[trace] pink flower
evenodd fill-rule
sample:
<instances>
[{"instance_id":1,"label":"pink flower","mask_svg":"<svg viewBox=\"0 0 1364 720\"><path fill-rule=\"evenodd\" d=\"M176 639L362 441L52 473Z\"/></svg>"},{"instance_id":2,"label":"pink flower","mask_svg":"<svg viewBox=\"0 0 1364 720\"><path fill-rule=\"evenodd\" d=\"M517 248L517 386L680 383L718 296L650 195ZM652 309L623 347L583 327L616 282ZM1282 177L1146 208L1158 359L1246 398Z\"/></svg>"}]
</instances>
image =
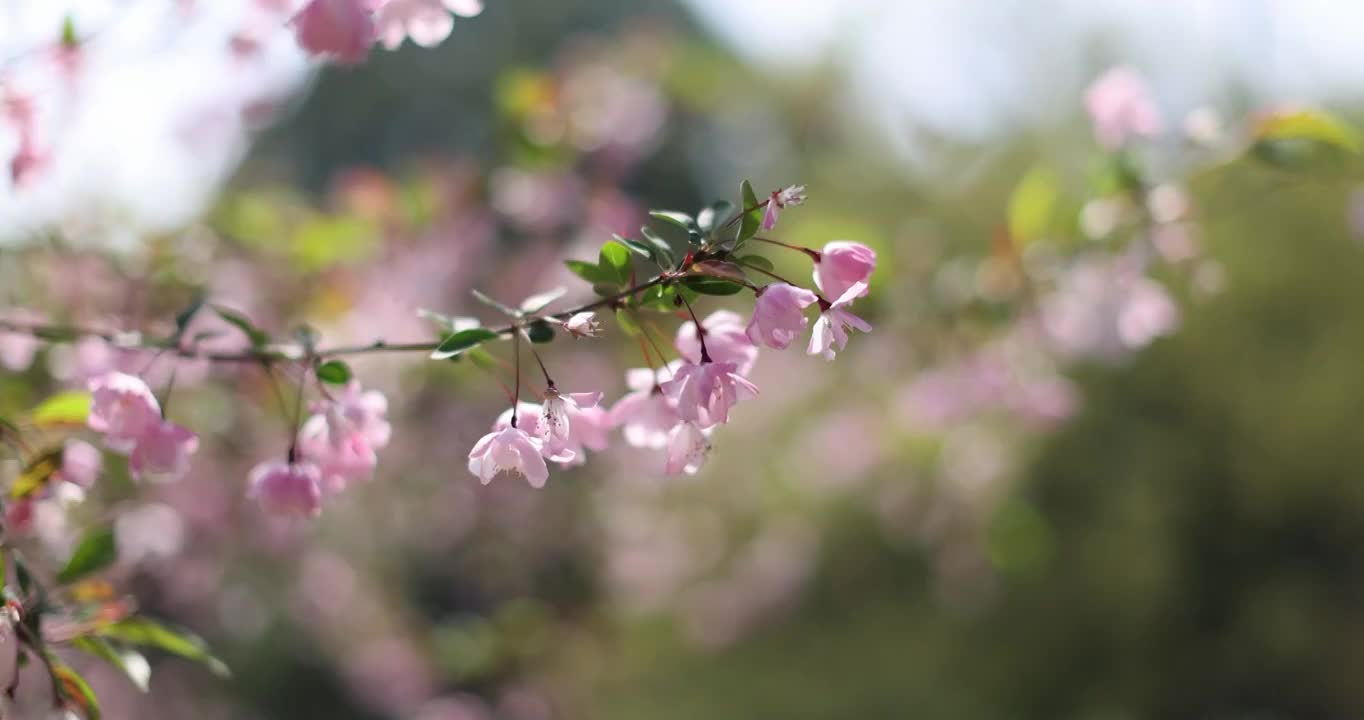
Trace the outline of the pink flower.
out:
<instances>
[{"instance_id":1,"label":"pink flower","mask_svg":"<svg viewBox=\"0 0 1364 720\"><path fill-rule=\"evenodd\" d=\"M350 482L369 478L377 464L377 456L373 446L361 431L329 422L329 414L315 414L306 420L298 435L298 456L318 468L323 489L330 493L340 493Z\"/></svg>"},{"instance_id":2,"label":"pink flower","mask_svg":"<svg viewBox=\"0 0 1364 720\"><path fill-rule=\"evenodd\" d=\"M709 356L714 362L733 363L742 376L750 373L758 355L758 347L750 340L742 317L731 311L719 310L706 317L701 323ZM695 323L688 322L680 325L675 341L675 347L682 358L694 364L701 363L700 342L698 338Z\"/></svg>"},{"instance_id":3,"label":"pink flower","mask_svg":"<svg viewBox=\"0 0 1364 720\"><path fill-rule=\"evenodd\" d=\"M483 9L481 0L383 0L376 17L379 38L388 50L396 50L407 36L416 44L425 47L433 47L444 41L452 31L454 22L451 12L462 17L471 17L479 14Z\"/></svg>"},{"instance_id":4,"label":"pink flower","mask_svg":"<svg viewBox=\"0 0 1364 720\"><path fill-rule=\"evenodd\" d=\"M387 445L391 437L391 425L386 419L388 404L385 396L377 390L362 391L360 383L353 380L341 391L333 395L330 402L326 402L314 409L323 413L333 435L341 436L348 432L358 432L373 449L381 449Z\"/></svg>"},{"instance_id":5,"label":"pink flower","mask_svg":"<svg viewBox=\"0 0 1364 720\"><path fill-rule=\"evenodd\" d=\"M845 348L848 338L847 329L852 328L868 333L872 328L868 323L845 309L857 297L865 293L865 283L856 283L845 291L841 297L821 313L813 328L807 354L822 354L828 360L833 360L836 355L835 346L839 352Z\"/></svg>"},{"instance_id":6,"label":"pink flower","mask_svg":"<svg viewBox=\"0 0 1364 720\"><path fill-rule=\"evenodd\" d=\"M191 430L167 421L156 421L145 427L138 439L129 457L129 468L135 477L168 481L178 480L189 470L189 458L198 449L198 437Z\"/></svg>"},{"instance_id":7,"label":"pink flower","mask_svg":"<svg viewBox=\"0 0 1364 720\"><path fill-rule=\"evenodd\" d=\"M0 365L11 371L20 372L29 368L40 345L39 339L28 333L0 331ZM4 319L20 323L37 322L42 319L41 315L28 310L20 309L4 314Z\"/></svg>"},{"instance_id":8,"label":"pink flower","mask_svg":"<svg viewBox=\"0 0 1364 720\"><path fill-rule=\"evenodd\" d=\"M809 323L802 310L818 300L814 292L785 283L775 283L766 286L759 292L752 317L747 327L746 335L755 344L761 343L773 348L784 351Z\"/></svg>"},{"instance_id":9,"label":"pink flower","mask_svg":"<svg viewBox=\"0 0 1364 720\"><path fill-rule=\"evenodd\" d=\"M33 531L35 514L34 499L26 497L8 502L5 507L4 523L7 534L18 535L25 535Z\"/></svg>"},{"instance_id":10,"label":"pink flower","mask_svg":"<svg viewBox=\"0 0 1364 720\"><path fill-rule=\"evenodd\" d=\"M732 363L711 362L700 364L685 363L677 370L672 379L662 384L663 392L677 403L677 413L682 419L696 424L703 429L728 422L729 409L739 401L754 397L759 393L757 387L737 373L737 367Z\"/></svg>"},{"instance_id":11,"label":"pink flower","mask_svg":"<svg viewBox=\"0 0 1364 720\"><path fill-rule=\"evenodd\" d=\"M304 50L313 55L335 58L338 62L346 64L358 64L366 60L370 48L378 38L374 16L374 0L310 0L290 21L299 44Z\"/></svg>"},{"instance_id":12,"label":"pink flower","mask_svg":"<svg viewBox=\"0 0 1364 720\"><path fill-rule=\"evenodd\" d=\"M481 438L469 454L468 469L486 485L500 472L508 472L523 475L533 488L542 488L549 477L545 459L541 456L542 442L521 429L510 426L488 434Z\"/></svg>"},{"instance_id":13,"label":"pink flower","mask_svg":"<svg viewBox=\"0 0 1364 720\"><path fill-rule=\"evenodd\" d=\"M668 434L665 473L672 475L683 473L694 475L704 462L711 448L708 431L703 430L694 423L683 422L676 425Z\"/></svg>"},{"instance_id":14,"label":"pink flower","mask_svg":"<svg viewBox=\"0 0 1364 720\"><path fill-rule=\"evenodd\" d=\"M266 462L257 465L249 475L248 498L256 501L268 512L273 514L312 517L320 514L322 497L320 482L320 472L317 466L306 462L301 463Z\"/></svg>"},{"instance_id":15,"label":"pink flower","mask_svg":"<svg viewBox=\"0 0 1364 720\"><path fill-rule=\"evenodd\" d=\"M570 419L570 431L569 438L561 442L546 442L541 439L540 427L543 410L541 405L527 402L518 402L516 409L517 428L540 441L542 455L547 459L565 465L582 463L584 459L579 456L580 446L575 446L572 442L573 429L571 421L575 417L573 408L568 410ZM509 408L498 417L492 429L498 431L511 427L512 410Z\"/></svg>"},{"instance_id":16,"label":"pink flower","mask_svg":"<svg viewBox=\"0 0 1364 720\"><path fill-rule=\"evenodd\" d=\"M761 225L763 231L771 230L777 223L780 211L788 206L801 205L805 200L804 186L790 186L781 190L772 193L766 205Z\"/></svg>"},{"instance_id":17,"label":"pink flower","mask_svg":"<svg viewBox=\"0 0 1364 720\"><path fill-rule=\"evenodd\" d=\"M564 324L565 329L573 338L596 337L600 336L601 324L596 320L594 312L583 312L572 315Z\"/></svg>"},{"instance_id":18,"label":"pink flower","mask_svg":"<svg viewBox=\"0 0 1364 720\"><path fill-rule=\"evenodd\" d=\"M602 396L602 392L561 394L552 385L546 392L536 430L539 438L549 444L561 443L570 436L570 409L575 411L596 406Z\"/></svg>"},{"instance_id":19,"label":"pink flower","mask_svg":"<svg viewBox=\"0 0 1364 720\"><path fill-rule=\"evenodd\" d=\"M661 385L681 363L677 361L665 369L657 371L647 368L636 368L628 370L626 376L627 386L634 390L621 398L610 410L608 421L612 427L622 427L626 442L634 447L661 449L667 445L669 431L682 420L676 412L676 404L663 391Z\"/></svg>"},{"instance_id":20,"label":"pink flower","mask_svg":"<svg viewBox=\"0 0 1364 720\"><path fill-rule=\"evenodd\" d=\"M92 430L105 434L105 445L116 451L126 453L132 451L138 440L149 426L160 422L161 416L159 403L144 381L134 376L119 372L108 372L91 380L88 387L92 395L92 404L87 423Z\"/></svg>"},{"instance_id":21,"label":"pink flower","mask_svg":"<svg viewBox=\"0 0 1364 720\"><path fill-rule=\"evenodd\" d=\"M83 488L88 488L92 487L98 476L102 463L102 456L99 450L89 443L78 440L74 440L67 443L63 451L61 467L57 474L60 480L73 483Z\"/></svg>"},{"instance_id":22,"label":"pink flower","mask_svg":"<svg viewBox=\"0 0 1364 720\"><path fill-rule=\"evenodd\" d=\"M1145 79L1132 67L1120 66L1109 70L1090 85L1085 94L1085 105L1092 122L1096 139L1102 147L1111 151L1119 149L1132 138L1153 137L1161 132L1162 122Z\"/></svg>"},{"instance_id":23,"label":"pink flower","mask_svg":"<svg viewBox=\"0 0 1364 720\"><path fill-rule=\"evenodd\" d=\"M862 283L864 287L859 297L867 295L867 286L876 267L877 255L872 249L862 244L848 241L833 241L825 245L814 264L813 274L815 285L829 298L839 298L853 285Z\"/></svg>"}]
</instances>

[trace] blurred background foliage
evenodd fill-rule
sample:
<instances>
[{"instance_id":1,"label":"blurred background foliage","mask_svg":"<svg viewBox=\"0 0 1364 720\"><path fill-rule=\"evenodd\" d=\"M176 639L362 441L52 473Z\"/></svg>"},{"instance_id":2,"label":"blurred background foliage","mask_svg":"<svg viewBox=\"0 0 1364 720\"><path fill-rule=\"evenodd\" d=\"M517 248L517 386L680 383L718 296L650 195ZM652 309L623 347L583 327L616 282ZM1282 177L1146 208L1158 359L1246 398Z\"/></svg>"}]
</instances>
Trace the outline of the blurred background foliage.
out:
<instances>
[{"instance_id":1,"label":"blurred background foliage","mask_svg":"<svg viewBox=\"0 0 1364 720\"><path fill-rule=\"evenodd\" d=\"M735 60L671 0L569 2L495 2L438 49L379 54L362 69L327 69L306 101L262 140L213 216L213 225L247 252L287 262L290 274L319 281L292 295L298 317L324 317L345 307L346 271L380 261L387 231L419 232L456 206L489 202L508 172L571 172L595 189L619 188L643 206L695 208L712 197L729 197L746 174L759 189L805 182L812 202L783 220L786 241L815 246L843 237L874 246L882 260L868 305L877 331L832 367L797 357L759 381L779 409L727 427L703 480L671 485L635 458L560 475L532 502L511 482L489 488L497 504L455 542L426 538L422 523L444 524L472 489L448 498L447 485L472 485L457 457L434 447L445 436L471 437L468 425L424 432L426 445L380 461L380 479L426 509L394 511L371 485L319 525L320 542L364 576L325 587L379 597L394 634L433 662L435 687L464 703L423 711L418 720L493 716L667 720L687 718L1343 718L1364 715L1364 688L1354 676L1364 657L1364 490L1355 471L1364 461L1364 322L1364 256L1346 218L1359 167L1339 161L1293 168L1255 155L1201 173L1189 186L1206 250L1225 270L1224 290L1210 296L1184 292L1183 329L1123 362L1076 367L1082 405L1077 415L1046 432L1017 431L998 484L962 490L942 467L951 441L897 422L897 391L918 372L999 328L1015 311L1010 301L954 295L953 278L991 256L1001 226L1039 224L1037 243L1072 249L1096 151L1080 113L992 148L942 147L962 168L948 177L912 175L836 97L837 74L822 68L775 78ZM319 608L270 616L251 633L202 626L237 673L231 682L178 672L173 681L241 707L249 718L398 718L374 697L405 683L407 648L386 654L382 630L366 629L362 648L346 643L352 615L319 632L298 615L327 615L325 595ZM602 538L611 533L606 476L632 476L633 489L689 519L682 555L720 554L708 566L777 577L778 599L758 605L741 633L697 631L685 613L632 609L615 600ZM669 110L660 132L625 162L575 143L570 67L599 61L655 89ZM423 372L395 425L438 423L450 389L493 412L484 381L463 366ZM251 576L265 606L289 604L288 590L315 571L264 550L235 558L225 577ZM493 254L575 246L574 220L498 224ZM1057 187L1056 206L1040 221L1009 205L1020 180L1039 165ZM770 533L805 550L792 567L760 542ZM678 561L646 542L637 561L649 567ZM803 259L771 255L779 272L805 276ZM395 201L366 206L365 187ZM156 611L159 588L139 592Z\"/></svg>"}]
</instances>

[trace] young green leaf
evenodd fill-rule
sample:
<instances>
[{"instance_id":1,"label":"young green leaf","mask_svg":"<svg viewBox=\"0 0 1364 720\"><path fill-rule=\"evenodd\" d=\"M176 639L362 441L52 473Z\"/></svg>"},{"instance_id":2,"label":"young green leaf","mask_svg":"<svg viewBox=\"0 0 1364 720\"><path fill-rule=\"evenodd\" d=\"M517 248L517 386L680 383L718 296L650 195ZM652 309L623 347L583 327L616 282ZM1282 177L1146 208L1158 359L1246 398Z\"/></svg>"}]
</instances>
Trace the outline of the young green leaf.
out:
<instances>
[{"instance_id":1,"label":"young green leaf","mask_svg":"<svg viewBox=\"0 0 1364 720\"><path fill-rule=\"evenodd\" d=\"M51 396L39 404L30 414L30 420L39 427L84 426L89 414L92 398L90 392L80 391L64 391Z\"/></svg>"},{"instance_id":2,"label":"young green leaf","mask_svg":"<svg viewBox=\"0 0 1364 720\"><path fill-rule=\"evenodd\" d=\"M1272 113L1260 118L1253 129L1253 137L1257 142L1280 140L1303 140L1316 142L1355 153L1361 150L1360 132L1336 116L1318 109L1295 109L1295 110Z\"/></svg>"},{"instance_id":3,"label":"young green leaf","mask_svg":"<svg viewBox=\"0 0 1364 720\"><path fill-rule=\"evenodd\" d=\"M600 252L599 267L609 274L607 281L622 286L629 282L631 265L629 249L622 244L614 241L608 241L602 247Z\"/></svg>"},{"instance_id":4,"label":"young green leaf","mask_svg":"<svg viewBox=\"0 0 1364 720\"><path fill-rule=\"evenodd\" d=\"M755 235L760 228L763 210L749 181L744 180L741 185L742 207L743 216L735 245L735 249Z\"/></svg>"},{"instance_id":5,"label":"young green leaf","mask_svg":"<svg viewBox=\"0 0 1364 720\"><path fill-rule=\"evenodd\" d=\"M613 234L613 239L622 244L635 253L659 265L656 249L653 246L632 238L627 238Z\"/></svg>"},{"instance_id":6,"label":"young green leaf","mask_svg":"<svg viewBox=\"0 0 1364 720\"><path fill-rule=\"evenodd\" d=\"M639 325L629 310L621 308L616 310L616 319L618 324L626 335L633 337L640 335L641 329Z\"/></svg>"},{"instance_id":7,"label":"young green leaf","mask_svg":"<svg viewBox=\"0 0 1364 720\"><path fill-rule=\"evenodd\" d=\"M55 687L63 705L76 709L87 720L101 720L101 709L95 693L86 680L74 669L60 660L54 655L44 650L48 660Z\"/></svg>"},{"instance_id":8,"label":"young green leaf","mask_svg":"<svg viewBox=\"0 0 1364 720\"><path fill-rule=\"evenodd\" d=\"M225 321L232 325L245 334L253 347L258 349L269 343L270 339L269 335L257 327L245 316L233 310L217 305L211 305L212 309Z\"/></svg>"},{"instance_id":9,"label":"young green leaf","mask_svg":"<svg viewBox=\"0 0 1364 720\"><path fill-rule=\"evenodd\" d=\"M761 269L771 272L774 268L773 263L766 257L759 255L747 255L742 257L736 258L736 262L739 264Z\"/></svg>"},{"instance_id":10,"label":"young green leaf","mask_svg":"<svg viewBox=\"0 0 1364 720\"><path fill-rule=\"evenodd\" d=\"M658 219L688 230L695 228L697 224L695 220L688 214L676 211L652 210L648 213L653 218Z\"/></svg>"},{"instance_id":11,"label":"young green leaf","mask_svg":"<svg viewBox=\"0 0 1364 720\"><path fill-rule=\"evenodd\" d=\"M525 299L521 304L520 311L526 314L533 314L538 312L565 295L567 291L566 288L558 287L551 290L537 294Z\"/></svg>"},{"instance_id":12,"label":"young green leaf","mask_svg":"<svg viewBox=\"0 0 1364 720\"><path fill-rule=\"evenodd\" d=\"M513 318L520 317L521 313L517 310L506 305L494 299L482 292L476 289L471 289L471 294L480 302L501 312Z\"/></svg>"},{"instance_id":13,"label":"young green leaf","mask_svg":"<svg viewBox=\"0 0 1364 720\"><path fill-rule=\"evenodd\" d=\"M91 635L87 635L71 640L72 647L105 661L124 673L139 691L144 693L148 692L151 670L150 665L142 654L132 650L120 650L106 639Z\"/></svg>"},{"instance_id":14,"label":"young green leaf","mask_svg":"<svg viewBox=\"0 0 1364 720\"><path fill-rule=\"evenodd\" d=\"M664 239L645 225L640 229L643 236L656 253L659 264L667 268L673 268L677 264L672 250L672 246Z\"/></svg>"},{"instance_id":15,"label":"young green leaf","mask_svg":"<svg viewBox=\"0 0 1364 720\"><path fill-rule=\"evenodd\" d=\"M319 365L316 371L318 379L325 383L337 385L343 385L349 382L353 376L351 369L345 362L338 360L331 360Z\"/></svg>"},{"instance_id":16,"label":"young green leaf","mask_svg":"<svg viewBox=\"0 0 1364 720\"><path fill-rule=\"evenodd\" d=\"M716 278L724 279L743 284L749 280L743 269L735 263L721 260L707 260L693 265L690 270L694 273Z\"/></svg>"},{"instance_id":17,"label":"young green leaf","mask_svg":"<svg viewBox=\"0 0 1364 720\"><path fill-rule=\"evenodd\" d=\"M206 297L203 292L197 292L189 305L175 316L175 336L181 336L195 315L204 306Z\"/></svg>"},{"instance_id":18,"label":"young green leaf","mask_svg":"<svg viewBox=\"0 0 1364 720\"><path fill-rule=\"evenodd\" d=\"M1032 242L1042 237L1048 230L1060 193L1058 180L1051 171L1044 167L1035 167L1026 174L1014 189L1009 199L1008 216L1008 231L1013 240L1020 245Z\"/></svg>"},{"instance_id":19,"label":"young green leaf","mask_svg":"<svg viewBox=\"0 0 1364 720\"><path fill-rule=\"evenodd\" d=\"M568 260L564 263L569 270L587 282L595 284L612 282L613 277L610 271L606 270L595 264L579 260Z\"/></svg>"},{"instance_id":20,"label":"young green leaf","mask_svg":"<svg viewBox=\"0 0 1364 720\"><path fill-rule=\"evenodd\" d=\"M73 582L105 568L117 558L117 547L113 530L106 527L91 529L83 537L62 569L57 575L57 581L62 584L69 584Z\"/></svg>"},{"instance_id":21,"label":"young green leaf","mask_svg":"<svg viewBox=\"0 0 1364 720\"><path fill-rule=\"evenodd\" d=\"M688 277L683 280L685 287L701 294L723 296L736 294L743 290L744 286L725 280L706 277Z\"/></svg>"},{"instance_id":22,"label":"young green leaf","mask_svg":"<svg viewBox=\"0 0 1364 720\"><path fill-rule=\"evenodd\" d=\"M497 333L484 328L473 328L452 334L445 338L431 354L431 359L445 359L454 357L489 340L499 337Z\"/></svg>"},{"instance_id":23,"label":"young green leaf","mask_svg":"<svg viewBox=\"0 0 1364 720\"><path fill-rule=\"evenodd\" d=\"M139 646L153 647L178 656L207 665L211 672L220 676L230 676L230 671L222 661L212 655L207 645L202 639L190 632L174 628L145 617L132 617L99 628L95 633L101 636Z\"/></svg>"}]
</instances>

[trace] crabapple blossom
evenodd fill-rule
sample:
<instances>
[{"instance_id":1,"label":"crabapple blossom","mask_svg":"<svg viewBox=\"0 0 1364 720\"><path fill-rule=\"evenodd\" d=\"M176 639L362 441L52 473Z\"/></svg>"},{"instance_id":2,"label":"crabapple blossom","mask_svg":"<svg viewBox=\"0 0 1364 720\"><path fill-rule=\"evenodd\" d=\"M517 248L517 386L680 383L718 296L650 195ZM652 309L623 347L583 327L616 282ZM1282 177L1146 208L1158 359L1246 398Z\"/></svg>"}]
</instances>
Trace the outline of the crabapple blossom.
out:
<instances>
[{"instance_id":1,"label":"crabapple blossom","mask_svg":"<svg viewBox=\"0 0 1364 720\"><path fill-rule=\"evenodd\" d=\"M601 325L595 318L595 313L589 311L574 314L564 322L564 328L573 338L598 337L601 330Z\"/></svg>"},{"instance_id":2,"label":"crabapple blossom","mask_svg":"<svg viewBox=\"0 0 1364 720\"><path fill-rule=\"evenodd\" d=\"M102 456L99 450L89 443L79 440L74 440L67 443L63 450L61 467L55 476L60 480L72 483L83 488L90 488L96 480L102 464Z\"/></svg>"},{"instance_id":3,"label":"crabapple blossom","mask_svg":"<svg viewBox=\"0 0 1364 720\"><path fill-rule=\"evenodd\" d=\"M712 361L734 364L741 375L748 375L757 359L759 349L749 338L744 321L738 314L727 310L718 310L700 322L707 352ZM686 322L679 327L674 345L681 357L694 364L701 363L701 344L695 322Z\"/></svg>"},{"instance_id":4,"label":"crabapple blossom","mask_svg":"<svg viewBox=\"0 0 1364 720\"><path fill-rule=\"evenodd\" d=\"M704 430L692 422L680 422L668 432L667 439L667 450L665 472L671 475L683 473L690 475L695 474L704 462L711 448L708 430Z\"/></svg>"},{"instance_id":5,"label":"crabapple blossom","mask_svg":"<svg viewBox=\"0 0 1364 720\"><path fill-rule=\"evenodd\" d=\"M661 449L667 445L669 431L681 421L676 409L676 403L664 393L661 386L681 366L681 361L675 361L667 367L656 371L649 368L633 368L626 372L626 384L633 391L625 395L611 408L608 419L610 427L623 427L623 435L627 443L634 447Z\"/></svg>"},{"instance_id":6,"label":"crabapple blossom","mask_svg":"<svg viewBox=\"0 0 1364 720\"><path fill-rule=\"evenodd\" d=\"M28 333L0 331L0 365L11 371L18 372L28 369L32 363L40 344L38 338ZM42 319L39 314L25 309L19 309L5 314L4 319L19 322L36 322Z\"/></svg>"},{"instance_id":7,"label":"crabapple blossom","mask_svg":"<svg viewBox=\"0 0 1364 720\"><path fill-rule=\"evenodd\" d=\"M329 422L330 414L315 414L305 421L298 434L298 453L301 459L318 466L323 489L330 493L340 492L351 482L369 477L378 462L374 447L360 430Z\"/></svg>"},{"instance_id":8,"label":"crabapple blossom","mask_svg":"<svg viewBox=\"0 0 1364 720\"><path fill-rule=\"evenodd\" d=\"M320 513L322 497L320 469L310 462L276 462L263 462L252 469L249 478L247 497L259 503L268 512L276 515L313 517Z\"/></svg>"},{"instance_id":9,"label":"crabapple blossom","mask_svg":"<svg viewBox=\"0 0 1364 720\"><path fill-rule=\"evenodd\" d=\"M572 428L570 423L570 440L558 444L542 442L541 453L547 459L564 465L571 464L580 464L582 460L577 453L580 448L574 447L571 442ZM516 427L539 439L539 430L542 406L538 404L526 402L519 402L516 407ZM513 410L509 408L498 417L492 429L498 431L512 427Z\"/></svg>"},{"instance_id":10,"label":"crabapple blossom","mask_svg":"<svg viewBox=\"0 0 1364 720\"><path fill-rule=\"evenodd\" d=\"M875 251L865 245L849 241L834 241L826 244L818 254L813 270L813 277L816 287L827 296L831 298L841 297L853 284L862 283L864 288L858 297L866 295L871 276L875 270L877 259Z\"/></svg>"},{"instance_id":11,"label":"crabapple blossom","mask_svg":"<svg viewBox=\"0 0 1364 720\"><path fill-rule=\"evenodd\" d=\"M789 206L801 205L806 199L804 186L790 186L781 190L772 192L766 205L761 224L762 231L771 230L777 223L780 211Z\"/></svg>"},{"instance_id":12,"label":"crabapple blossom","mask_svg":"<svg viewBox=\"0 0 1364 720\"><path fill-rule=\"evenodd\" d=\"M126 453L132 451L140 438L149 426L160 421L161 413L160 406L153 393L142 379L124 373L111 371L91 380L88 387L92 395L92 401L87 423L91 429L104 434L106 446L116 451Z\"/></svg>"},{"instance_id":13,"label":"crabapple blossom","mask_svg":"<svg viewBox=\"0 0 1364 720\"><path fill-rule=\"evenodd\" d=\"M672 379L661 385L664 393L677 404L676 412L682 419L696 424L703 429L728 422L730 409L736 402L758 396L758 388L739 374L734 363L712 362L699 364L685 363L678 368Z\"/></svg>"},{"instance_id":14,"label":"crabapple blossom","mask_svg":"<svg viewBox=\"0 0 1364 720\"><path fill-rule=\"evenodd\" d=\"M386 419L388 404L384 394L376 390L363 391L359 382L352 379L339 393L333 395L316 410L324 414L332 433L357 432L375 450L381 449L387 445L391 436L391 425Z\"/></svg>"},{"instance_id":15,"label":"crabapple blossom","mask_svg":"<svg viewBox=\"0 0 1364 720\"><path fill-rule=\"evenodd\" d=\"M1119 66L1109 70L1091 84L1085 94L1085 105L1092 122L1096 139L1102 147L1110 151L1118 150L1131 139L1155 137L1162 130L1162 121L1145 80L1133 67Z\"/></svg>"},{"instance_id":16,"label":"crabapple blossom","mask_svg":"<svg viewBox=\"0 0 1364 720\"><path fill-rule=\"evenodd\" d=\"M795 338L803 332L809 321L802 310L818 300L816 293L784 283L774 283L766 286L758 293L752 317L746 329L747 337L755 344L764 344L772 348L781 350L786 349Z\"/></svg>"},{"instance_id":17,"label":"crabapple blossom","mask_svg":"<svg viewBox=\"0 0 1364 720\"><path fill-rule=\"evenodd\" d=\"M198 436L188 429L168 421L158 420L144 427L129 456L129 470L138 478L168 481L179 479L189 470L189 457L198 450Z\"/></svg>"},{"instance_id":18,"label":"crabapple blossom","mask_svg":"<svg viewBox=\"0 0 1364 720\"><path fill-rule=\"evenodd\" d=\"M841 351L845 348L848 338L847 329L853 328L867 333L872 329L870 325L846 309L853 300L866 292L866 282L852 284L836 301L824 309L814 326L807 352L812 355L821 354L828 360L833 360L837 351Z\"/></svg>"},{"instance_id":19,"label":"crabapple blossom","mask_svg":"<svg viewBox=\"0 0 1364 720\"><path fill-rule=\"evenodd\" d=\"M575 411L596 406L602 396L602 392L582 393L560 393L552 384L546 391L536 431L537 436L548 444L562 443L570 436L570 408Z\"/></svg>"},{"instance_id":20,"label":"crabapple blossom","mask_svg":"<svg viewBox=\"0 0 1364 720\"><path fill-rule=\"evenodd\" d=\"M463 17L474 17L482 11L483 5L480 0L382 0L375 17L379 39L387 49L394 50L400 46L405 38L410 38L416 44L423 47L432 47L444 41L452 31L454 23L451 13Z\"/></svg>"},{"instance_id":21,"label":"crabapple blossom","mask_svg":"<svg viewBox=\"0 0 1364 720\"><path fill-rule=\"evenodd\" d=\"M490 433L481 438L469 454L468 469L486 486L497 473L508 472L524 476L533 488L543 488L548 478L548 468L541 454L543 443L520 428L509 426Z\"/></svg>"},{"instance_id":22,"label":"crabapple blossom","mask_svg":"<svg viewBox=\"0 0 1364 720\"><path fill-rule=\"evenodd\" d=\"M364 61L377 38L377 31L374 17L376 0L310 0L290 21L299 44L304 50L313 55L333 58L342 64L357 64Z\"/></svg>"}]
</instances>

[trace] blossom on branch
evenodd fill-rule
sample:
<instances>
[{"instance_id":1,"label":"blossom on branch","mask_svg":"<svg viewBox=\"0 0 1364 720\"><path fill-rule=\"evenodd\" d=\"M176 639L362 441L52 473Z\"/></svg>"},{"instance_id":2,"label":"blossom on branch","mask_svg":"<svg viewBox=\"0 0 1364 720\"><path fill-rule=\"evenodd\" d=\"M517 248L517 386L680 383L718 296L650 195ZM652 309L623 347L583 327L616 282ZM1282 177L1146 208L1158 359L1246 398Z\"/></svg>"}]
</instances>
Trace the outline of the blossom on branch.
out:
<instances>
[{"instance_id":1,"label":"blossom on branch","mask_svg":"<svg viewBox=\"0 0 1364 720\"><path fill-rule=\"evenodd\" d=\"M838 298L854 285L860 283L864 284L858 297L865 296L868 291L867 286L876 267L877 257L875 251L863 244L847 241L834 241L826 244L818 254L813 270L813 277L816 287L829 298Z\"/></svg>"},{"instance_id":2,"label":"blossom on branch","mask_svg":"<svg viewBox=\"0 0 1364 720\"><path fill-rule=\"evenodd\" d=\"M663 392L677 403L677 414L684 420L694 423L703 429L728 422L730 408L740 401L756 397L759 392L757 387L739 374L734 363L713 362L699 364L685 363L678 368L673 378L661 385Z\"/></svg>"},{"instance_id":3,"label":"blossom on branch","mask_svg":"<svg viewBox=\"0 0 1364 720\"><path fill-rule=\"evenodd\" d=\"M811 291L784 283L772 283L758 292L753 315L746 329L746 335L755 344L765 344L773 349L785 350L795 338L803 332L809 321L804 315L804 309L817 301L818 297Z\"/></svg>"},{"instance_id":4,"label":"blossom on branch","mask_svg":"<svg viewBox=\"0 0 1364 720\"><path fill-rule=\"evenodd\" d=\"M865 332L871 331L871 326L863 320L846 309L853 300L866 292L865 283L856 283L828 307L824 309L814 326L808 348L808 355L822 354L826 360L833 360L838 352L845 348L848 338L848 329L852 328Z\"/></svg>"},{"instance_id":5,"label":"blossom on branch","mask_svg":"<svg viewBox=\"0 0 1364 720\"><path fill-rule=\"evenodd\" d=\"M314 517L320 513L322 497L320 469L315 465L307 462L268 462L257 465L249 475L248 498L256 501L269 513L288 516Z\"/></svg>"},{"instance_id":6,"label":"blossom on branch","mask_svg":"<svg viewBox=\"0 0 1364 720\"><path fill-rule=\"evenodd\" d=\"M541 453L543 442L519 428L509 426L488 434L479 440L469 454L468 469L486 485L499 473L506 472L521 475L535 488L542 488L548 480L548 469Z\"/></svg>"},{"instance_id":7,"label":"blossom on branch","mask_svg":"<svg viewBox=\"0 0 1364 720\"><path fill-rule=\"evenodd\" d=\"M148 427L161 420L160 405L146 383L140 378L120 372L109 372L90 381L88 388L92 395L92 402L87 424L92 430L104 434L106 445L111 449L124 453L131 452Z\"/></svg>"}]
</instances>

